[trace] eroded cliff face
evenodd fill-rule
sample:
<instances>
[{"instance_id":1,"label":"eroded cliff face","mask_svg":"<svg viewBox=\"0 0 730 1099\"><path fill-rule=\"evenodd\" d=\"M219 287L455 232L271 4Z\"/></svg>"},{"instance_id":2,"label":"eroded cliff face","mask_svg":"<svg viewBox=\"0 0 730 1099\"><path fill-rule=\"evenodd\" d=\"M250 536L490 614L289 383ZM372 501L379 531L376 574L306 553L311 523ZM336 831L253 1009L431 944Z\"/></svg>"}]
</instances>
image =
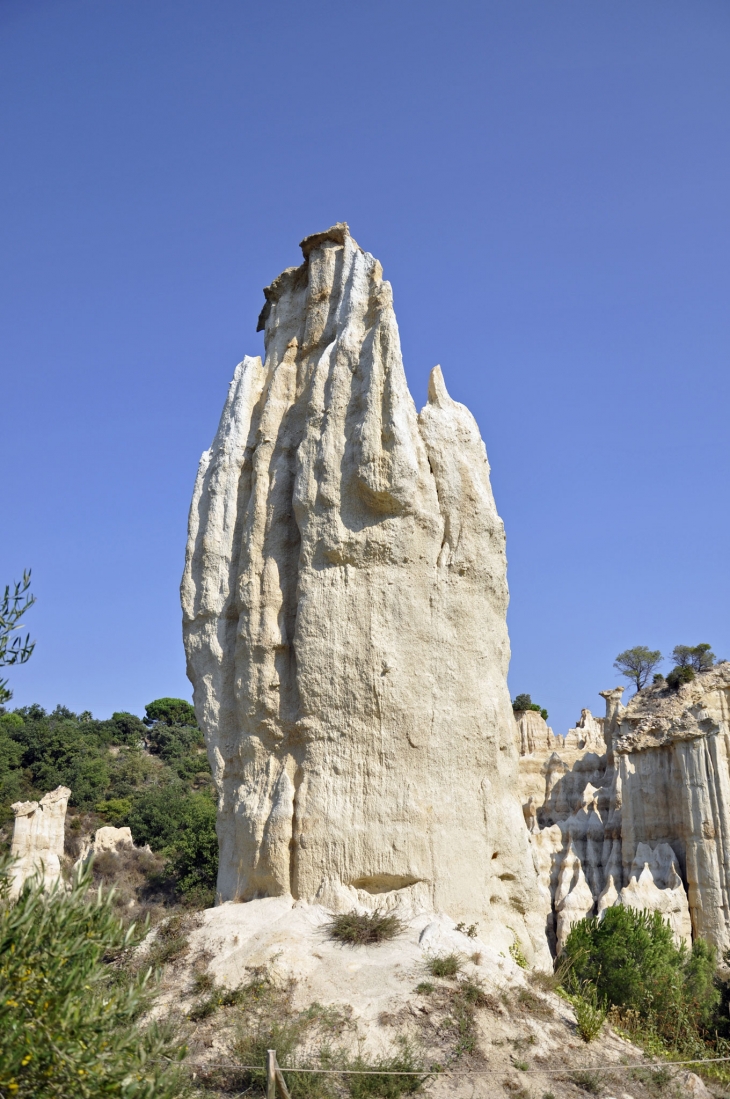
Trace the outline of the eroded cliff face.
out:
<instances>
[{"instance_id":1,"label":"eroded cliff face","mask_svg":"<svg viewBox=\"0 0 730 1099\"><path fill-rule=\"evenodd\" d=\"M518 798L514 724L506 681L509 653L504 529L493 502L486 451L469 410L449 398L438 366L431 374L427 405L417 414L404 374L390 287L377 261L359 248L343 224L303 241L304 264L284 272L264 293L265 362L247 357L236 370L214 443L201 460L192 506L182 593L185 643L198 720L205 732L219 794L220 898L226 900L289 894L332 907L418 905L478 923L509 945L512 927L530 952L545 957L544 921L533 860Z\"/></svg>"},{"instance_id":2,"label":"eroded cliff face","mask_svg":"<svg viewBox=\"0 0 730 1099\"><path fill-rule=\"evenodd\" d=\"M35 875L39 876L48 890L61 879L61 859L64 853L65 818L71 790L60 785L38 801L15 802L11 807L15 815L14 831L11 846L11 858L18 860L11 868L11 897L19 894L25 881Z\"/></svg>"},{"instance_id":3,"label":"eroded cliff face","mask_svg":"<svg viewBox=\"0 0 730 1099\"><path fill-rule=\"evenodd\" d=\"M704 673L675 692L662 683L643 690L624 707L620 703L622 688L602 692L607 708L601 727L605 740L603 753L589 750L595 743L595 728L580 752L558 748L521 759L523 806L540 869L542 889L551 896L552 914L548 927L552 943L559 952L573 923L617 903L658 911L670 920L678 940L701 936L722 951L730 948L730 663L725 662ZM537 771L544 785L542 796L536 795Z\"/></svg>"},{"instance_id":4,"label":"eroded cliff face","mask_svg":"<svg viewBox=\"0 0 730 1099\"><path fill-rule=\"evenodd\" d=\"M618 774L617 782L621 811L622 861L625 878L641 844L668 844L675 854L677 867L686 888L694 935L710 941L722 951L730 948L730 663L724 661L674 692L656 685L635 696L620 716L613 742Z\"/></svg>"}]
</instances>

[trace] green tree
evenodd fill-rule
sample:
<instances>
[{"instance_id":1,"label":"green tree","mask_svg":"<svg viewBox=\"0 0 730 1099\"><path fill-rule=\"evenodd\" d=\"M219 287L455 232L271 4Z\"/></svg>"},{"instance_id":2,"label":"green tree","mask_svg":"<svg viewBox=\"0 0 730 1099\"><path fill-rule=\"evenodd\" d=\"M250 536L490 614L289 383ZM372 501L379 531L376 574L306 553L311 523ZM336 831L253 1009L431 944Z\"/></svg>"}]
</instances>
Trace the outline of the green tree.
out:
<instances>
[{"instance_id":1,"label":"green tree","mask_svg":"<svg viewBox=\"0 0 730 1099\"><path fill-rule=\"evenodd\" d=\"M36 597L30 593L30 570L25 570L21 581L13 584L12 594L10 586L6 585L3 598L0 602L0 667L26 663L34 650L35 642L31 642L29 633L23 641L20 635L11 637L20 627L20 620L25 613L36 601ZM0 705L10 700L13 694L7 687L7 680L0 680Z\"/></svg>"},{"instance_id":2,"label":"green tree","mask_svg":"<svg viewBox=\"0 0 730 1099\"><path fill-rule=\"evenodd\" d=\"M672 658L676 667L689 668L696 672L702 672L713 666L716 658L709 644L705 643L692 647L684 645L675 646L672 653Z\"/></svg>"},{"instance_id":3,"label":"green tree","mask_svg":"<svg viewBox=\"0 0 730 1099\"><path fill-rule=\"evenodd\" d=\"M37 881L27 883L16 903L9 902L9 862L0 863L0 1094L18 1099L106 1099L172 1099L183 1091L176 1062L184 1053L167 1032L154 1024L142 1025L138 1017L149 1001L149 972L127 980L121 971L116 978L106 959L131 947L140 937L114 914L112 894L91 893L92 873L90 866L75 878L69 891L42 892Z\"/></svg>"},{"instance_id":4,"label":"green tree","mask_svg":"<svg viewBox=\"0 0 730 1099\"><path fill-rule=\"evenodd\" d=\"M158 723L173 726L171 725L198 727L193 706L185 700L175 698L165 697L153 701L145 707L146 716L143 720L146 726L153 726Z\"/></svg>"},{"instance_id":5,"label":"green tree","mask_svg":"<svg viewBox=\"0 0 730 1099\"><path fill-rule=\"evenodd\" d=\"M537 704L532 702L530 694L521 693L516 696L512 704L514 713L529 711L539 712L546 722L548 718L548 711Z\"/></svg>"},{"instance_id":6,"label":"green tree","mask_svg":"<svg viewBox=\"0 0 730 1099\"><path fill-rule=\"evenodd\" d=\"M187 799L182 818L182 833L176 838L175 847L169 859L169 867L177 877L179 889L184 893L200 890L215 891L218 870L219 852L216 828L217 809L215 800L206 793L194 794Z\"/></svg>"},{"instance_id":7,"label":"green tree","mask_svg":"<svg viewBox=\"0 0 730 1099\"><path fill-rule=\"evenodd\" d=\"M191 796L188 788L179 781L165 786L153 786L140 792L134 800L132 809L125 822L131 829L135 844L139 846L148 844L153 851L168 852L174 847L182 832L186 800Z\"/></svg>"},{"instance_id":8,"label":"green tree","mask_svg":"<svg viewBox=\"0 0 730 1099\"><path fill-rule=\"evenodd\" d=\"M636 646L618 654L613 666L624 676L634 682L637 692L643 689L652 674L664 658L659 650L651 650L644 646Z\"/></svg>"},{"instance_id":9,"label":"green tree","mask_svg":"<svg viewBox=\"0 0 730 1099\"><path fill-rule=\"evenodd\" d=\"M115 744L122 744L136 747L144 744L147 730L142 720L135 715L127 712L115 712L106 724L110 727L111 742Z\"/></svg>"}]
</instances>

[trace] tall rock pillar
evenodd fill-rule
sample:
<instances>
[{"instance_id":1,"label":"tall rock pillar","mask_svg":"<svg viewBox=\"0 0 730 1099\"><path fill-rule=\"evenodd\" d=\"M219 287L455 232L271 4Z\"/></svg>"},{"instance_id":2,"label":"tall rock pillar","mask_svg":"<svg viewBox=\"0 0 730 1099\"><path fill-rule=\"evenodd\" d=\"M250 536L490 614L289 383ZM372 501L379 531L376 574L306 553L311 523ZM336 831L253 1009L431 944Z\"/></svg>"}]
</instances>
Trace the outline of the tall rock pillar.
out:
<instances>
[{"instance_id":1,"label":"tall rock pillar","mask_svg":"<svg viewBox=\"0 0 730 1099\"><path fill-rule=\"evenodd\" d=\"M38 801L15 802L11 807L15 815L14 829L10 853L15 862L11 868L11 896L17 896L28 878L38 875L46 889L53 887L61 879L61 859L64 853L65 817L71 790L61 785Z\"/></svg>"},{"instance_id":2,"label":"tall rock pillar","mask_svg":"<svg viewBox=\"0 0 730 1099\"><path fill-rule=\"evenodd\" d=\"M182 597L188 670L219 793L220 900L287 894L342 910L354 905L423 907L479 924L507 945L514 929L533 956L546 957L543 905L518 797L514 723L506 680L509 659L505 540L491 491L487 456L475 421L466 408L449 398L439 367L432 372L427 404L419 415L407 388L390 288L376 259L362 251L342 223L303 241L304 263L284 271L264 293L265 361L247 357L236 370L214 443L201 459L191 510Z\"/></svg>"}]
</instances>

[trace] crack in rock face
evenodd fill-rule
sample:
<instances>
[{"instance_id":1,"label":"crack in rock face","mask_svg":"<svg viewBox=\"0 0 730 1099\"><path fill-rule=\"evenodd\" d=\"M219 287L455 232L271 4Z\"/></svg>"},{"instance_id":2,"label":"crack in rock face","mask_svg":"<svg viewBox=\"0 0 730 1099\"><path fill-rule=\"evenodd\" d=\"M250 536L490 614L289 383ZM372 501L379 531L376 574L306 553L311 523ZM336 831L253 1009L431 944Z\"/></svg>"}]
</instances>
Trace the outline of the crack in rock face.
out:
<instances>
[{"instance_id":1,"label":"crack in rock face","mask_svg":"<svg viewBox=\"0 0 730 1099\"><path fill-rule=\"evenodd\" d=\"M488 458L474 417L448 395L439 366L432 371L426 405L419 415L407 387L390 287L377 260L358 246L343 223L303 241L304 264L285 270L266 290L260 325L265 333L265 360L246 357L236 370L213 445L201 458L191 509L182 596L188 672L219 793L219 901L287 895L343 911L355 906L431 910L479 924L507 947L517 933L531 957L547 959L544 906L516 788L517 757L506 677L509 659L505 539L490 487Z\"/></svg>"}]
</instances>

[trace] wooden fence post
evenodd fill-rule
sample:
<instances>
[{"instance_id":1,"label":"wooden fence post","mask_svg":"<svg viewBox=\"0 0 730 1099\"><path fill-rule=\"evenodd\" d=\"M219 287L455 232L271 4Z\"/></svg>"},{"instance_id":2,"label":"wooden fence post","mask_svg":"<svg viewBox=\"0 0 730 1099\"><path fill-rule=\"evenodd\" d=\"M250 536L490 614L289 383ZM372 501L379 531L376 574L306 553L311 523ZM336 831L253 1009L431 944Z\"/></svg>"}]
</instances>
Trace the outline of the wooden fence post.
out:
<instances>
[{"instance_id":1,"label":"wooden fence post","mask_svg":"<svg viewBox=\"0 0 730 1099\"><path fill-rule=\"evenodd\" d=\"M276 1069L277 1065L276 1056L276 1051L269 1049L267 1052L267 1099L276 1099Z\"/></svg>"},{"instance_id":2,"label":"wooden fence post","mask_svg":"<svg viewBox=\"0 0 730 1099\"><path fill-rule=\"evenodd\" d=\"M291 1099L289 1091L284 1078L277 1061L276 1062L276 1080L281 1091L282 1099Z\"/></svg>"}]
</instances>

